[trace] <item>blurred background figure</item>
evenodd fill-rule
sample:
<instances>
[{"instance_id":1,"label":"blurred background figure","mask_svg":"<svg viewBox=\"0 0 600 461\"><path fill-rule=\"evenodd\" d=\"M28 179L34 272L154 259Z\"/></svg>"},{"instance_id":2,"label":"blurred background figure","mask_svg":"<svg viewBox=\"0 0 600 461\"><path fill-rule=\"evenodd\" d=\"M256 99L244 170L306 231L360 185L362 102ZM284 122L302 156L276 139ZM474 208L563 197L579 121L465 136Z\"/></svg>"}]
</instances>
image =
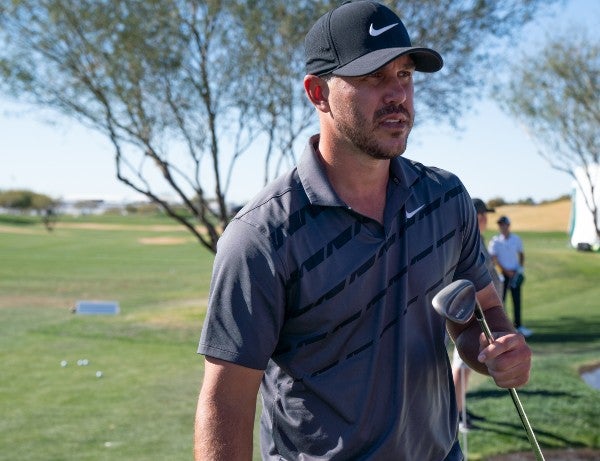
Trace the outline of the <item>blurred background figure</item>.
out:
<instances>
[{"instance_id":1,"label":"blurred background figure","mask_svg":"<svg viewBox=\"0 0 600 461\"><path fill-rule=\"evenodd\" d=\"M492 238L489 244L488 249L493 261L499 268L504 279L504 283L502 293L502 298L505 305L507 292L510 289L513 305L513 319L514 325L520 333L527 337L531 336L532 331L522 325L522 304L521 287L525 279L524 272L524 253L522 241L520 237L510 231L511 220L506 216L501 216L497 222L500 232Z\"/></svg>"}]
</instances>

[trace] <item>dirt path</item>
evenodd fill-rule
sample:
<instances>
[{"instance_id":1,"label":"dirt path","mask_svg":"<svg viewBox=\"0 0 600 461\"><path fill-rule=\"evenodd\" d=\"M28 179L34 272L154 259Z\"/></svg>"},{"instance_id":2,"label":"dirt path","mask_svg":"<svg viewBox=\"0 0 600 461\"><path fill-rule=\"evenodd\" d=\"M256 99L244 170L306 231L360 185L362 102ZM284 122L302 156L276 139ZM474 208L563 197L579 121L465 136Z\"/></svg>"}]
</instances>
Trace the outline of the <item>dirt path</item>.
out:
<instances>
[{"instance_id":1,"label":"dirt path","mask_svg":"<svg viewBox=\"0 0 600 461\"><path fill-rule=\"evenodd\" d=\"M542 204L538 205L509 205L497 208L495 213L489 215L488 220L488 229L496 229L496 221L502 215L508 216L512 222L511 226L511 230L515 232L524 231L557 231L568 232L569 228L571 205L570 200L561 200L563 201Z\"/></svg>"}]
</instances>

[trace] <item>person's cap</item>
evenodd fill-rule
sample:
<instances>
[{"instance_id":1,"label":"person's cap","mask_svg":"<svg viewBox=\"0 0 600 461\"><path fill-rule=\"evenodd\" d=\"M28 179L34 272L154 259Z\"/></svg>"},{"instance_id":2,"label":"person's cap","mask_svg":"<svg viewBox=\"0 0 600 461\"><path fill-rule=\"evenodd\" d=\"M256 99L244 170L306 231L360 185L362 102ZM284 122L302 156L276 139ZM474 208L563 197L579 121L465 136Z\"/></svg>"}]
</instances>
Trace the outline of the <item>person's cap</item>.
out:
<instances>
[{"instance_id":1,"label":"person's cap","mask_svg":"<svg viewBox=\"0 0 600 461\"><path fill-rule=\"evenodd\" d=\"M498 219L497 224L501 224L510 225L510 221L508 217L506 216L502 216Z\"/></svg>"},{"instance_id":2,"label":"person's cap","mask_svg":"<svg viewBox=\"0 0 600 461\"><path fill-rule=\"evenodd\" d=\"M339 76L359 76L368 74L380 68L401 55L409 54L413 60L417 71L426 72L436 72L442 68L443 60L439 53L429 48L413 47L406 28L397 15L386 6L371 0L347 2L320 17L307 34L305 40L306 74L318 75L333 74Z\"/></svg>"},{"instance_id":3,"label":"person's cap","mask_svg":"<svg viewBox=\"0 0 600 461\"><path fill-rule=\"evenodd\" d=\"M477 198L473 198L472 200L477 214L484 214L489 212L492 213L495 211L493 208L488 208L484 201L482 200Z\"/></svg>"}]
</instances>

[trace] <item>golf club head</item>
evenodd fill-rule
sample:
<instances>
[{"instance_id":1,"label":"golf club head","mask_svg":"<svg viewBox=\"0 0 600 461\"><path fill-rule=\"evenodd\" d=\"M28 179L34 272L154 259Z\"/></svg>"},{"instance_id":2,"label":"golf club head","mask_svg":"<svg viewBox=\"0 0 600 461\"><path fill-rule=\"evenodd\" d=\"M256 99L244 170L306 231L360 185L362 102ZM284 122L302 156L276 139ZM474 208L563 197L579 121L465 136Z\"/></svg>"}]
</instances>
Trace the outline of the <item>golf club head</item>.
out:
<instances>
[{"instance_id":1,"label":"golf club head","mask_svg":"<svg viewBox=\"0 0 600 461\"><path fill-rule=\"evenodd\" d=\"M438 314L455 323L462 324L467 323L471 318L475 310L476 304L476 291L473 283L467 280L462 279L452 282L435 295L432 301L432 305Z\"/></svg>"}]
</instances>

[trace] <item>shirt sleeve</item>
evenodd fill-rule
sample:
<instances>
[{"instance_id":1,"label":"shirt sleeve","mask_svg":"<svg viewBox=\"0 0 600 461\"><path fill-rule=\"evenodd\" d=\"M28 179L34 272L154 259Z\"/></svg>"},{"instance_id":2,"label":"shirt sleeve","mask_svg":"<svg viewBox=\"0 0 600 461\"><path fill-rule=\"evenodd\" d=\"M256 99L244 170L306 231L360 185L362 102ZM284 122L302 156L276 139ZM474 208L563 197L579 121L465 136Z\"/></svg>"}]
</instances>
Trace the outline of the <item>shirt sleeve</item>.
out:
<instances>
[{"instance_id":1,"label":"shirt sleeve","mask_svg":"<svg viewBox=\"0 0 600 461\"><path fill-rule=\"evenodd\" d=\"M251 225L239 220L231 222L219 240L212 277L206 318L204 322L198 349L198 353L217 358L251 368L264 370L277 343L284 316L284 291L279 262L276 253L272 250L269 238Z\"/></svg>"},{"instance_id":2,"label":"shirt sleeve","mask_svg":"<svg viewBox=\"0 0 600 461\"><path fill-rule=\"evenodd\" d=\"M455 279L467 279L473 282L477 291L479 291L492 282L491 276L487 268L486 261L486 256L482 248L482 241L478 226L477 216L471 199L466 192L463 196L465 200L462 205L464 220L464 230L461 255L460 260L455 273Z\"/></svg>"}]
</instances>

